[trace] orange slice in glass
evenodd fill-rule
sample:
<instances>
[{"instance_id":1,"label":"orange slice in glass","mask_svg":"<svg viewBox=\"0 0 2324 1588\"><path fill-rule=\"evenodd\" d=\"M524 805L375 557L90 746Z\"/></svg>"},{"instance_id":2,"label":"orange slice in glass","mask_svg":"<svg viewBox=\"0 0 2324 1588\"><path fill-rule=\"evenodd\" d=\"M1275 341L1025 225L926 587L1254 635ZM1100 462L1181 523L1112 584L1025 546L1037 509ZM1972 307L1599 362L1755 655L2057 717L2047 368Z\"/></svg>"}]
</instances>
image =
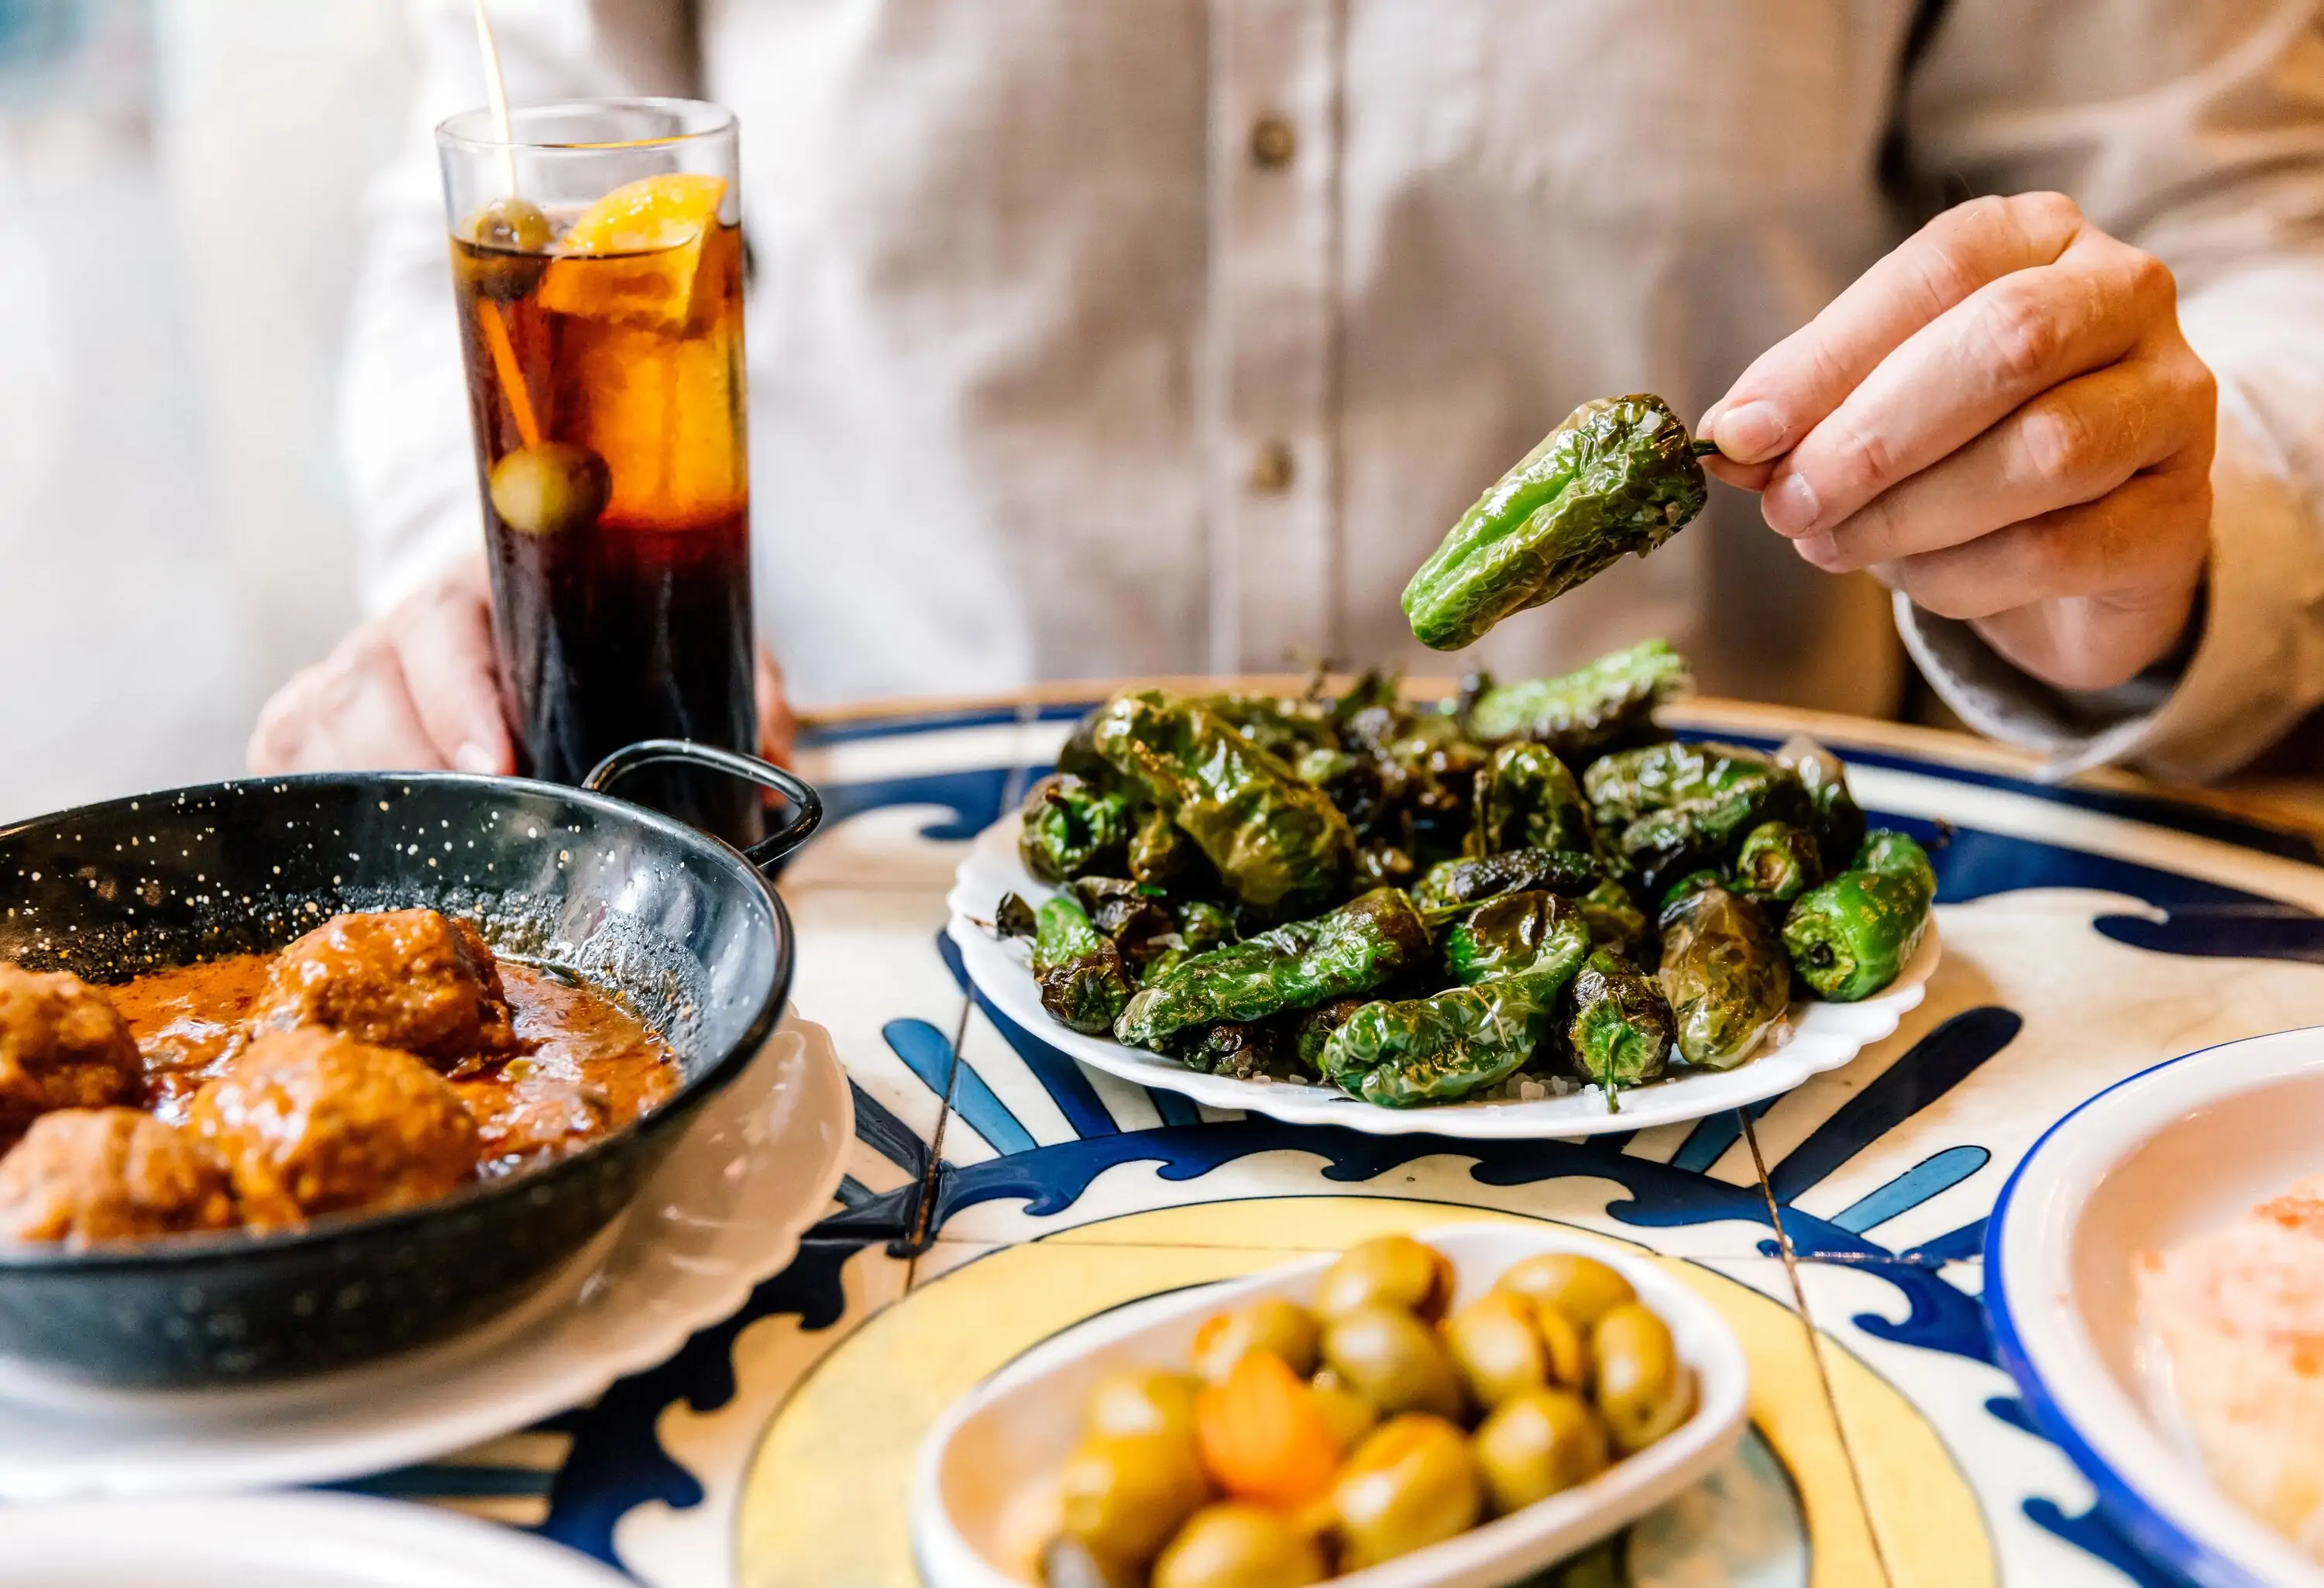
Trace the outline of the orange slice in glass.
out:
<instances>
[{"instance_id":1,"label":"orange slice in glass","mask_svg":"<svg viewBox=\"0 0 2324 1588\"><path fill-rule=\"evenodd\" d=\"M586 209L561 239L562 255L549 265L539 300L549 310L589 319L681 330L688 321L705 236L715 224L725 185L722 178L695 173L666 173L616 188Z\"/></svg>"}]
</instances>

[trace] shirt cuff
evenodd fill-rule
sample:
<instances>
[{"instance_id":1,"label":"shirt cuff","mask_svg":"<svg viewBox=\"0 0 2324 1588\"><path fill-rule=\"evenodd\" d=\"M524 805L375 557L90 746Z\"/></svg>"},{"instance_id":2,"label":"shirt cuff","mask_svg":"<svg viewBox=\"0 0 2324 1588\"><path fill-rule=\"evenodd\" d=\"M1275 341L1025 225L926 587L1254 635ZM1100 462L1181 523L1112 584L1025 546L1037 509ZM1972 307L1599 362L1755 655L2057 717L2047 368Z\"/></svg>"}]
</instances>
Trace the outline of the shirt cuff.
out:
<instances>
[{"instance_id":1,"label":"shirt cuff","mask_svg":"<svg viewBox=\"0 0 2324 1588\"><path fill-rule=\"evenodd\" d=\"M2205 781L2230 772L2273 743L2324 694L2324 546L2265 436L2223 396L2212 479L2214 503L2208 563L2207 611L2192 653L2108 691L2069 692L2049 687L2007 663L1964 622L1937 617L1895 596L1896 622L1904 644L1939 697L1978 733L2043 754L2043 776L2059 779L2098 765L2123 762L2172 780Z\"/></svg>"}]
</instances>

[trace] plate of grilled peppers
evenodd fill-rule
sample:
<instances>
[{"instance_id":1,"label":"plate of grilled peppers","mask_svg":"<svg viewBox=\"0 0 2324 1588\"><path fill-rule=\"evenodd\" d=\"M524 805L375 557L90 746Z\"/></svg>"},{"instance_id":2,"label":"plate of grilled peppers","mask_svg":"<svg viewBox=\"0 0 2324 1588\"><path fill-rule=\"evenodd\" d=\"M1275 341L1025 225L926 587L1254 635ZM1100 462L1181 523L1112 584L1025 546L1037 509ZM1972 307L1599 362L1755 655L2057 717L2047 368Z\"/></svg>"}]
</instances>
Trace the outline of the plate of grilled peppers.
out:
<instances>
[{"instance_id":1,"label":"plate of grilled peppers","mask_svg":"<svg viewBox=\"0 0 2324 1588\"><path fill-rule=\"evenodd\" d=\"M1653 708L1686 686L1686 664L1668 645L1651 641L1561 677L1501 685L1479 678L1453 702L1415 702L1385 675L1287 698L1128 688L1089 713L1017 811L979 836L958 872L948 929L975 984L997 1011L1100 1071L1211 1105L1373 1132L1524 1138L1628 1131L1699 1117L1781 1093L1892 1033L1937 961L1932 870L1913 837L1868 827L1837 756L1804 738L1771 749L1676 738L1656 726Z\"/></svg>"}]
</instances>

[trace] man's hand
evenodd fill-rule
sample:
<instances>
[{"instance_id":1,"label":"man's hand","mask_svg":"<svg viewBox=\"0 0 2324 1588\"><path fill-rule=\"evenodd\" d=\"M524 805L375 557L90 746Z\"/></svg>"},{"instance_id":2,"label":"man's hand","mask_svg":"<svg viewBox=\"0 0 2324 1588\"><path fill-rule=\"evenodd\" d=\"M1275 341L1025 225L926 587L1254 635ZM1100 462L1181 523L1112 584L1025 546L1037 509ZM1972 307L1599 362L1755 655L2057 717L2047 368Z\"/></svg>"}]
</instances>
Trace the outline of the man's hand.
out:
<instances>
[{"instance_id":1,"label":"man's hand","mask_svg":"<svg viewBox=\"0 0 2324 1588\"><path fill-rule=\"evenodd\" d=\"M2120 683L2166 655L2181 641L2202 577L2210 517L2209 468L2216 430L2216 383L2177 328L2175 281L2162 262L2098 230L2059 194L1973 200L1941 216L1865 273L1809 325L1758 358L1699 427L1721 450L1705 465L1728 483L1763 492L1762 516L1810 562L1831 572L1868 569L1931 614L1969 621L1994 649L2020 669L2063 689L2091 689Z\"/></svg>"},{"instance_id":2,"label":"man's hand","mask_svg":"<svg viewBox=\"0 0 2324 1588\"><path fill-rule=\"evenodd\" d=\"M515 770L513 747L500 702L492 639L486 569L481 553L408 597L386 614L353 630L323 660L297 673L263 707L247 749L248 764L255 773L361 770L443 770L507 775Z\"/></svg>"},{"instance_id":3,"label":"man's hand","mask_svg":"<svg viewBox=\"0 0 2324 1588\"><path fill-rule=\"evenodd\" d=\"M355 628L324 660L296 674L263 707L246 753L252 771L260 774L335 770L441 770L507 774L516 766L512 742L503 714L492 640L487 572L479 555L410 596L380 618ZM761 753L779 762L788 759L796 728L775 661L762 646L757 657L756 688Z\"/></svg>"}]
</instances>

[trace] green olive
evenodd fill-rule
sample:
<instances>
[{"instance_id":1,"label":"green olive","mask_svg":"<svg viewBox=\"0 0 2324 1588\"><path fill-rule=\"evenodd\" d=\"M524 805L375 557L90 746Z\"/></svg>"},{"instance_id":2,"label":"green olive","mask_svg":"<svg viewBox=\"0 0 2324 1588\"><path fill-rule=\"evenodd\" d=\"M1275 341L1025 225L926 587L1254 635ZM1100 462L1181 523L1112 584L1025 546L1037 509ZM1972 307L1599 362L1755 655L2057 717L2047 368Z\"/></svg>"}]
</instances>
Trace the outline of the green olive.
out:
<instances>
[{"instance_id":1,"label":"green olive","mask_svg":"<svg viewBox=\"0 0 2324 1588\"><path fill-rule=\"evenodd\" d=\"M1329 1572L1319 1544L1282 1514L1260 1506L1240 1501L1223 1501L1206 1506L1185 1522L1157 1561L1150 1581L1151 1588L1301 1588L1323 1581Z\"/></svg>"},{"instance_id":2,"label":"green olive","mask_svg":"<svg viewBox=\"0 0 2324 1588\"><path fill-rule=\"evenodd\" d=\"M1607 1264L1574 1252L1546 1252L1525 1260L1503 1272L1494 1288L1529 1297L1537 1306L1556 1308L1580 1329L1586 1331L1610 1307L1636 1298L1629 1282Z\"/></svg>"},{"instance_id":3,"label":"green olive","mask_svg":"<svg viewBox=\"0 0 2324 1588\"><path fill-rule=\"evenodd\" d=\"M1600 1417L1577 1395L1561 1389L1540 1389L1504 1401L1480 1426L1472 1440L1474 1454L1497 1515L1504 1515L1594 1477L1609 1464L1608 1433Z\"/></svg>"},{"instance_id":4,"label":"green olive","mask_svg":"<svg viewBox=\"0 0 2324 1588\"><path fill-rule=\"evenodd\" d=\"M1436 1332L1408 1312L1393 1306L1377 1305L1357 1308L1334 1318L1324 1330L1322 1353L1340 1381L1385 1415L1423 1410L1454 1418L1462 1412L1462 1399L1458 1375Z\"/></svg>"},{"instance_id":5,"label":"green olive","mask_svg":"<svg viewBox=\"0 0 2324 1588\"><path fill-rule=\"evenodd\" d=\"M1444 1326L1444 1342L1472 1403L1489 1409L1519 1394L1544 1388L1551 1380L1549 1353L1534 1305L1523 1297L1496 1291L1453 1314Z\"/></svg>"},{"instance_id":6,"label":"green olive","mask_svg":"<svg viewBox=\"0 0 2324 1588\"><path fill-rule=\"evenodd\" d=\"M547 250L554 238L554 227L549 217L540 207L521 197L512 195L493 201L470 218L466 229L468 240L481 246L537 254Z\"/></svg>"},{"instance_id":7,"label":"green olive","mask_svg":"<svg viewBox=\"0 0 2324 1588\"><path fill-rule=\"evenodd\" d=\"M1543 1339L1549 1369L1549 1382L1580 1391L1589 1384L1589 1357L1584 1335L1563 1312L1554 1307L1534 1306L1531 1310Z\"/></svg>"},{"instance_id":8,"label":"green olive","mask_svg":"<svg viewBox=\"0 0 2324 1588\"><path fill-rule=\"evenodd\" d=\"M1093 1389L1085 1404L1084 1432L1093 1435L1169 1434L1193 1438L1195 1399L1202 1381L1190 1374L1160 1370L1132 1370L1107 1376Z\"/></svg>"},{"instance_id":9,"label":"green olive","mask_svg":"<svg viewBox=\"0 0 2324 1588\"><path fill-rule=\"evenodd\" d=\"M1182 1523L1210 1498L1210 1489L1193 1441L1176 1435L1148 1435L1086 1436L1074 1449L1059 1474L1064 1532L1085 1546L1111 1573L1142 1567L1157 1555Z\"/></svg>"},{"instance_id":10,"label":"green olive","mask_svg":"<svg viewBox=\"0 0 2324 1588\"><path fill-rule=\"evenodd\" d=\"M1253 1350L1269 1351L1279 1357L1302 1378L1314 1371L1320 1326L1314 1313L1279 1297L1263 1297L1231 1312L1213 1316L1198 1328L1192 1345L1194 1369L1204 1380L1221 1380L1240 1358Z\"/></svg>"},{"instance_id":11,"label":"green olive","mask_svg":"<svg viewBox=\"0 0 2324 1588\"><path fill-rule=\"evenodd\" d=\"M1313 1307L1326 1321L1358 1307L1384 1304L1405 1308L1433 1323L1444 1316L1453 1287L1452 1267L1443 1254L1407 1235L1393 1234L1373 1238L1348 1250L1325 1270L1318 1283Z\"/></svg>"},{"instance_id":12,"label":"green olive","mask_svg":"<svg viewBox=\"0 0 2324 1588\"><path fill-rule=\"evenodd\" d=\"M493 510L509 529L526 535L547 536L584 529L595 522L610 497L610 474L604 460L588 448L566 442L545 442L538 446L519 448L503 457L490 473L489 494Z\"/></svg>"},{"instance_id":13,"label":"green olive","mask_svg":"<svg viewBox=\"0 0 2324 1588\"><path fill-rule=\"evenodd\" d=\"M454 249L455 268L479 296L501 303L515 302L533 290L547 266L554 233L550 220L540 208L521 198L500 199L471 217L463 232L464 239L475 247Z\"/></svg>"},{"instance_id":14,"label":"green olive","mask_svg":"<svg viewBox=\"0 0 2324 1588\"><path fill-rule=\"evenodd\" d=\"M1590 1347L1593 1366L1593 1397L1618 1450L1626 1454L1646 1448L1683 1422L1693 1409L1694 1388L1692 1375L1678 1358L1672 1334L1661 1319L1644 1305L1634 1301L1612 1307L1599 1319L1591 1331Z\"/></svg>"},{"instance_id":15,"label":"green olive","mask_svg":"<svg viewBox=\"0 0 2324 1588\"><path fill-rule=\"evenodd\" d=\"M1425 1414L1408 1414L1393 1418L1370 1434L1351 1456L1333 1485L1330 1502L1342 1548L1339 1568L1349 1573L1402 1556L1462 1533L1475 1523L1483 1506L1480 1481L1467 1439L1454 1422Z\"/></svg>"},{"instance_id":16,"label":"green olive","mask_svg":"<svg viewBox=\"0 0 2324 1588\"><path fill-rule=\"evenodd\" d=\"M1346 1386L1334 1372L1328 1369L1317 1373L1310 1387L1314 1405L1332 1431L1335 1442L1343 1454L1352 1449L1379 1422L1379 1414L1370 1402Z\"/></svg>"}]
</instances>

